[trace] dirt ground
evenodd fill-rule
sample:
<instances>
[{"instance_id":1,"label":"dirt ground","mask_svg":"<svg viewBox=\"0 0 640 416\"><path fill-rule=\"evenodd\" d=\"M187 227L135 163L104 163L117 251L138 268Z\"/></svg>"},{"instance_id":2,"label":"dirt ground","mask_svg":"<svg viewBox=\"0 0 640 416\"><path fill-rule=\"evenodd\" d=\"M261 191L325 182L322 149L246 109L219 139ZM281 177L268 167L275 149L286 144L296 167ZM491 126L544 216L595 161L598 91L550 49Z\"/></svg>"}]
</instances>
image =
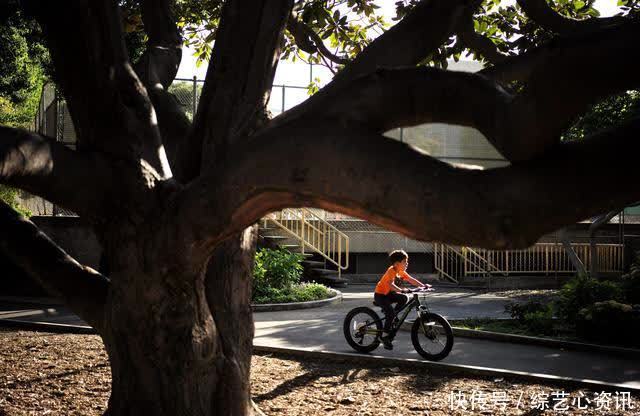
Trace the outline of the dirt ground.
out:
<instances>
[{"instance_id":1,"label":"dirt ground","mask_svg":"<svg viewBox=\"0 0 640 416\"><path fill-rule=\"evenodd\" d=\"M640 415L640 396L623 391L599 392L566 388L559 386L529 384L520 380L453 377L433 374L425 370L410 371L398 368L364 368L352 363L311 360L300 361L282 356L255 355L252 367L252 394L255 402L266 415L440 415L552 415ZM0 330L0 415L98 415L105 411L110 391L110 370L100 337L87 335L65 335L7 330Z\"/></svg>"}]
</instances>

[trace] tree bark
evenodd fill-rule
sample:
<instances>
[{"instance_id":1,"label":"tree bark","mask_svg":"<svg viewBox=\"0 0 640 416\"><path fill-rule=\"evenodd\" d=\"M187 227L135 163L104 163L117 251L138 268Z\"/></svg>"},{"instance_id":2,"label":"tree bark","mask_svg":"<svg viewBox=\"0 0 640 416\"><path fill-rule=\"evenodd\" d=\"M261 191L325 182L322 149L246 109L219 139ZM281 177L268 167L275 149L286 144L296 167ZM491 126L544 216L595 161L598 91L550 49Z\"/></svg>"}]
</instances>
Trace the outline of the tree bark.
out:
<instances>
[{"instance_id":1,"label":"tree bark","mask_svg":"<svg viewBox=\"0 0 640 416\"><path fill-rule=\"evenodd\" d=\"M564 16L552 9L547 0L517 0L518 5L522 8L527 16L546 29L562 34L574 34L581 31L597 30L605 27L614 25L625 21L623 17L615 16L604 18L591 18L580 20Z\"/></svg>"},{"instance_id":2,"label":"tree bark","mask_svg":"<svg viewBox=\"0 0 640 416\"><path fill-rule=\"evenodd\" d=\"M558 234L564 249L571 262L579 275L586 275L586 269L583 262L581 260L577 255L571 244L567 232L567 228L562 228L564 229L559 230Z\"/></svg>"},{"instance_id":3,"label":"tree bark","mask_svg":"<svg viewBox=\"0 0 640 416\"><path fill-rule=\"evenodd\" d=\"M249 406L248 372L251 349L252 330L245 335L251 321L250 304L243 309L225 306L238 291L221 288L221 295L208 300L205 282L206 258L189 254L176 242L164 243L165 237L147 224L131 225L123 223L113 225L101 234L111 273L111 286L105 309L105 326L101 333L109 358L112 371L112 392L106 414L111 415L241 415L249 413L242 406ZM238 269L235 261L222 265L226 258L219 262L212 260L217 266L216 270L233 272L234 281L247 282L237 276ZM238 253L242 260L252 253ZM232 299L245 299L239 295Z\"/></svg>"},{"instance_id":4,"label":"tree bark","mask_svg":"<svg viewBox=\"0 0 640 416\"><path fill-rule=\"evenodd\" d=\"M219 414L238 415L250 414L250 373L254 328L251 305L254 258L256 248L257 226L253 226L244 230L239 236L235 236L219 245L209 263L206 276L206 291L208 303L220 334L222 364L219 368L220 375L226 381L216 393L216 401L220 403Z\"/></svg>"},{"instance_id":5,"label":"tree bark","mask_svg":"<svg viewBox=\"0 0 640 416\"><path fill-rule=\"evenodd\" d=\"M589 227L590 260L590 276L597 279L599 270L598 259L597 244L595 238L597 233L602 226L606 224L621 211L619 210L614 210L601 215L596 218Z\"/></svg>"}]
</instances>

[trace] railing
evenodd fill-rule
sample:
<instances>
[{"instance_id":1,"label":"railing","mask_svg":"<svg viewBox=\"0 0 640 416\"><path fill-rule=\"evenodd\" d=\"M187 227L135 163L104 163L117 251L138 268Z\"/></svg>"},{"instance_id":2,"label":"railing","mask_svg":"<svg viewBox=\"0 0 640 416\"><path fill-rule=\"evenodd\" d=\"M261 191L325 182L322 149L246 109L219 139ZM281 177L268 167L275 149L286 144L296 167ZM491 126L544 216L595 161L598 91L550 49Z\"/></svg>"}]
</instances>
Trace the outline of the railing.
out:
<instances>
[{"instance_id":1,"label":"railing","mask_svg":"<svg viewBox=\"0 0 640 416\"><path fill-rule=\"evenodd\" d=\"M458 277L464 275L464 258L461 253L452 246L446 245L447 244L434 243L434 264L436 272L440 275L440 277L446 278L458 284Z\"/></svg>"},{"instance_id":2,"label":"railing","mask_svg":"<svg viewBox=\"0 0 640 416\"><path fill-rule=\"evenodd\" d=\"M458 248L442 244L434 244L435 267L440 276L457 282L459 277L466 276L482 276L500 274L506 276L514 274L533 274L572 273L576 271L569 257L561 244L549 243L539 243L529 248L520 250L491 250L463 247ZM598 258L598 269L602 272L622 272L624 264L624 244L599 244L595 247ZM589 264L591 255L589 243L575 243L571 246L584 264Z\"/></svg>"},{"instance_id":3,"label":"railing","mask_svg":"<svg viewBox=\"0 0 640 416\"><path fill-rule=\"evenodd\" d=\"M288 234L299 241L303 254L307 248L320 255L325 259L337 267L339 277L342 270L349 268L349 237L333 226L312 210L305 208L288 208L281 211L271 214L264 218L265 221L271 221Z\"/></svg>"}]
</instances>

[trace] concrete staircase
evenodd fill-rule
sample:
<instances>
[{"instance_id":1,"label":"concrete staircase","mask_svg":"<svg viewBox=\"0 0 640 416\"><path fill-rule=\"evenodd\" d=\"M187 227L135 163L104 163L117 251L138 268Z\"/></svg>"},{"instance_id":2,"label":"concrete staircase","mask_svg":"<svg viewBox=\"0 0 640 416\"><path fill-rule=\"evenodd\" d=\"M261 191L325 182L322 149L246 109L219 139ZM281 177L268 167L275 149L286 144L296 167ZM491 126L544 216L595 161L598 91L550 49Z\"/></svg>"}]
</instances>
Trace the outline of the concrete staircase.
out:
<instances>
[{"instance_id":1,"label":"concrete staircase","mask_svg":"<svg viewBox=\"0 0 640 416\"><path fill-rule=\"evenodd\" d=\"M278 226L272 221L268 219L262 219L259 224L259 234L260 240L265 247L275 248L278 247L286 249L294 253L298 253L304 256L302 263L304 270L303 276L305 281L313 281L333 287L347 287L348 281L341 277L336 267L325 259L320 253L315 252L307 247L303 250L301 242L288 233L287 231Z\"/></svg>"}]
</instances>

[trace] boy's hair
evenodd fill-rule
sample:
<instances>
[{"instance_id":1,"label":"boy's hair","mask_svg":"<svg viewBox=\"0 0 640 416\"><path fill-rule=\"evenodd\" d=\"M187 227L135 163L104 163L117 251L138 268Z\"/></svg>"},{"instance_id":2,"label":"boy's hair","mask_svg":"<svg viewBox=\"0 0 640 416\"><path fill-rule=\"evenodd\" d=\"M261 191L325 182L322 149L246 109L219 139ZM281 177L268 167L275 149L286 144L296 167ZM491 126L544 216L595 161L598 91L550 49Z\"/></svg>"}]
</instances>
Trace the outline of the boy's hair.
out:
<instances>
[{"instance_id":1,"label":"boy's hair","mask_svg":"<svg viewBox=\"0 0 640 416\"><path fill-rule=\"evenodd\" d=\"M400 262L407 258L408 258L408 254L403 250L394 250L389 254L388 259L391 265L395 264L396 262Z\"/></svg>"}]
</instances>

